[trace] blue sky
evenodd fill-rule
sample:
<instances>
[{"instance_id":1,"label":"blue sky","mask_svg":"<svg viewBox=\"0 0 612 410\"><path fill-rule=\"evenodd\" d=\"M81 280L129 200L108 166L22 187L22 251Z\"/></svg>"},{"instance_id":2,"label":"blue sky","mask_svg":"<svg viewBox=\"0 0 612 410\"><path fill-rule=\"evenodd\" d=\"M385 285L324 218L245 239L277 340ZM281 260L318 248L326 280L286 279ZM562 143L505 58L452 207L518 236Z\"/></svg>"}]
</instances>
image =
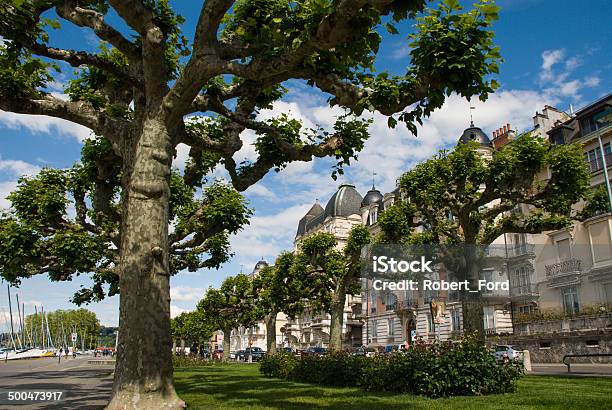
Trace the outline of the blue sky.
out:
<instances>
[{"instance_id":1,"label":"blue sky","mask_svg":"<svg viewBox=\"0 0 612 410\"><path fill-rule=\"evenodd\" d=\"M501 88L485 103L475 103L474 121L488 133L508 123L520 131L530 129L534 112L548 104L567 111L571 103L575 109L611 91L612 51L609 42L612 37L609 21L612 5L608 0L591 0L587 2L540 0L498 0L503 9L495 26L496 40L504 59L499 77ZM192 309L208 286L216 286L227 276L251 269L261 257L270 261L282 250L291 248L298 220L318 197L324 205L341 181L354 183L360 192L365 193L371 184L372 172L376 172L376 184L383 191L393 190L395 178L418 162L428 158L439 149L452 146L469 122L469 103L453 95L446 104L420 127L418 139L401 127L390 131L383 116L373 115L372 136L356 163L346 170L346 175L339 181L331 180L329 160L293 164L278 174L270 172L261 183L245 192L255 212L250 226L232 240L236 256L219 270L180 274L172 279L172 314ZM7 207L6 196L14 187L19 175L34 173L43 166L68 167L78 160L82 141L90 132L83 127L46 117L21 116L0 111L0 208ZM289 82L289 94L270 111L261 113L262 118L286 112L309 125L330 125L338 111L326 108L326 96L298 82ZM73 292L88 281L86 275L65 283L50 283L45 276L24 280L20 288L14 290L26 304L26 313L34 311L33 306L44 304L46 311L75 307L68 302ZM400 36L385 35L376 65L378 69L400 73L407 64L406 34L411 30L411 22L401 25ZM62 29L51 34L51 45L92 50L97 43L92 32L65 24ZM116 326L118 319L118 297L87 306L97 313L103 324ZM190 39L193 31L193 16L197 15L199 2L175 2L176 7L187 19L185 32ZM6 290L0 290L0 328L4 327L2 311L7 311ZM254 149L246 143L235 159L253 158ZM53 93L62 94L63 84L69 77L69 70L53 87ZM175 165L180 168L186 157L186 147L179 147ZM252 142L253 134L245 134L245 139Z\"/></svg>"}]
</instances>

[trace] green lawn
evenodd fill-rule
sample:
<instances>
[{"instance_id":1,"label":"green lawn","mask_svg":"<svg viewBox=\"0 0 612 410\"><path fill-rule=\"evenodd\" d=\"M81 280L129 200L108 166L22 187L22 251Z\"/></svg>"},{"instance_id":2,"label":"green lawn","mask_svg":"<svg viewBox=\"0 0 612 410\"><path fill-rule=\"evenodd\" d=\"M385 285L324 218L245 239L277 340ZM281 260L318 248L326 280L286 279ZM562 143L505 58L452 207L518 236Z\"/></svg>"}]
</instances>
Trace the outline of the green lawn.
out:
<instances>
[{"instance_id":1,"label":"green lawn","mask_svg":"<svg viewBox=\"0 0 612 410\"><path fill-rule=\"evenodd\" d=\"M260 375L257 365L239 364L215 365L175 370L175 384L178 392L190 409L379 409L387 410L404 409L519 409L533 408L560 409L612 409L612 379L597 378L526 376L519 383L518 391L514 394L496 395L481 397L458 397L446 399L429 399L417 396L365 392L356 388L329 388L313 385L266 378Z\"/></svg>"}]
</instances>

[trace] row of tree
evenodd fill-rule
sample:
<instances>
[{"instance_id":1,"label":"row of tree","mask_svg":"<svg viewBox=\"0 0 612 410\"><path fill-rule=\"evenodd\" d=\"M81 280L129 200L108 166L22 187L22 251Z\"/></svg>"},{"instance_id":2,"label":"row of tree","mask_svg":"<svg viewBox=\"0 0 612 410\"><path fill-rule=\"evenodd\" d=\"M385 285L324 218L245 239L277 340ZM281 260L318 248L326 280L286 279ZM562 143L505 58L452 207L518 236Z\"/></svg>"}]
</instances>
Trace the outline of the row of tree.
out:
<instances>
[{"instance_id":1,"label":"row of tree","mask_svg":"<svg viewBox=\"0 0 612 410\"><path fill-rule=\"evenodd\" d=\"M71 334L76 332L77 336L76 346L80 348L91 348L96 347L100 334L101 327L98 319L95 313L85 309L77 309L75 310L58 310L42 314L38 313L26 316L25 321L25 328L37 339L39 344L42 345L44 339L45 346L50 340L56 348L69 345L72 346Z\"/></svg>"},{"instance_id":2,"label":"row of tree","mask_svg":"<svg viewBox=\"0 0 612 410\"><path fill-rule=\"evenodd\" d=\"M242 274L226 279L219 289L210 289L198 305L198 311L188 314L207 323L207 330L218 329L224 332L224 350L229 351L230 331L240 326L248 327L261 320L266 323L268 353L276 349L276 317L280 311L292 318L301 313L307 305L312 311L330 313L330 349L341 349L343 318L346 296L360 293L361 248L370 243L411 245L418 244L436 245L437 254L431 255L434 260L455 268L454 275L460 281L467 280L473 290L481 276L481 250L505 233L536 233L569 227L572 222L609 209L609 204L601 199L601 191L587 189L590 176L579 145L552 145L542 139L526 134L501 150L493 152L491 158L481 155L477 143L461 144L451 152L443 151L436 157L419 165L401 177L400 188L406 200L397 202L382 213L379 219L380 234L373 238L365 226L354 226L345 245L340 250L335 236L328 233L315 233L301 240L297 253L282 253L272 267L264 267L253 280ZM464 331L477 333L484 339L483 301L476 293L462 292ZM527 212L514 212L520 206L528 206ZM574 205L581 200L588 201L578 208ZM458 253L449 249L459 249L456 245L463 245ZM542 180L543 170L548 177Z\"/></svg>"}]
</instances>

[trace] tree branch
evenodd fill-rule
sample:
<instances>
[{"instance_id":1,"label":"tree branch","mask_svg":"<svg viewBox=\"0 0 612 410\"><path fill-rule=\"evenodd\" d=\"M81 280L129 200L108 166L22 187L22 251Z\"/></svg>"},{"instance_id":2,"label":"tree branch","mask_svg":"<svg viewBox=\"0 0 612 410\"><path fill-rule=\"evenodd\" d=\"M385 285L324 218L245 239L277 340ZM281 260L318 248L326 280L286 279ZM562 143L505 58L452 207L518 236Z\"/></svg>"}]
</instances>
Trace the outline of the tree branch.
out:
<instances>
[{"instance_id":1,"label":"tree branch","mask_svg":"<svg viewBox=\"0 0 612 410\"><path fill-rule=\"evenodd\" d=\"M39 99L32 99L28 100L18 99L14 99L5 95L0 100L0 109L20 114L43 115L64 119L84 126L105 137L115 143L119 142L120 136L129 126L128 122L112 118L100 111L92 107L90 103L82 101L64 101L49 94L45 94Z\"/></svg>"},{"instance_id":2,"label":"tree branch","mask_svg":"<svg viewBox=\"0 0 612 410\"><path fill-rule=\"evenodd\" d=\"M156 27L153 22L153 11L140 0L108 0L108 2L116 11L123 20L132 28L137 32L144 37L149 29Z\"/></svg>"},{"instance_id":3,"label":"tree branch","mask_svg":"<svg viewBox=\"0 0 612 410\"><path fill-rule=\"evenodd\" d=\"M76 1L68 0L56 7L58 15L78 26L92 28L99 38L111 44L127 57L132 62L139 60L139 52L136 46L128 40L118 31L108 24L106 22L103 15L97 11L83 8L78 6Z\"/></svg>"},{"instance_id":4,"label":"tree branch","mask_svg":"<svg viewBox=\"0 0 612 410\"><path fill-rule=\"evenodd\" d=\"M46 46L45 44L35 43L29 48L34 54L56 60L65 61L75 68L84 65L97 67L110 73L117 77L125 79L135 85L138 85L139 81L128 73L107 59L82 51L60 49Z\"/></svg>"}]
</instances>

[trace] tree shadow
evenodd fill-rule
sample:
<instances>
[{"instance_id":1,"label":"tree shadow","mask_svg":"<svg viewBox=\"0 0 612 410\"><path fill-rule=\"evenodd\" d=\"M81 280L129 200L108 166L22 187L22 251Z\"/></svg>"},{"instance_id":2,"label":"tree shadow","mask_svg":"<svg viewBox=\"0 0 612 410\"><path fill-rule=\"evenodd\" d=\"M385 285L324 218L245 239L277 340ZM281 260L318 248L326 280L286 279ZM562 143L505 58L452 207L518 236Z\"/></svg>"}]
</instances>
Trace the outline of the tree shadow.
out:
<instances>
[{"instance_id":1,"label":"tree shadow","mask_svg":"<svg viewBox=\"0 0 612 410\"><path fill-rule=\"evenodd\" d=\"M357 388L326 387L277 379L272 379L249 373L236 374L235 370L216 368L208 368L202 371L193 370L193 375L191 369L175 379L175 385L181 396L189 404L189 396L193 396L194 407L198 409L197 396L202 395L211 395L216 400L237 406L252 407L259 406L280 409L363 409L375 409L396 410L409 408L414 409L422 409L431 408L423 403L424 398L415 398L412 402L398 399L398 403L389 403L389 396L397 397L397 394L387 393L369 393Z\"/></svg>"}]
</instances>

